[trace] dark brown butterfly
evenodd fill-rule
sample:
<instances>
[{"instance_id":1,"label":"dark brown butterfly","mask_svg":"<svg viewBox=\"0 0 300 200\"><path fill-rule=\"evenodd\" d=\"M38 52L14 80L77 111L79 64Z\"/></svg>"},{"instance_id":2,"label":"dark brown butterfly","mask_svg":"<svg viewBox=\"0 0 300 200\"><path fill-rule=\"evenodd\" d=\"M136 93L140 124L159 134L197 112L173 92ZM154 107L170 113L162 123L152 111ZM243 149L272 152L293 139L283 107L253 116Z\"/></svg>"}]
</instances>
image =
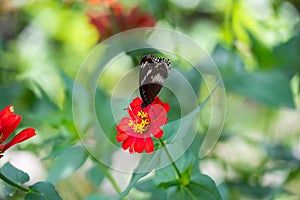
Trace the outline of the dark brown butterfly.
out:
<instances>
[{"instance_id":1,"label":"dark brown butterfly","mask_svg":"<svg viewBox=\"0 0 300 200\"><path fill-rule=\"evenodd\" d=\"M142 106L142 108L144 108L148 105L152 103L155 97L159 92L160 91L165 80L168 76L169 72L171 68L169 59L161 58L157 58L151 55L147 55L142 58L140 68L139 87L140 95L143 101Z\"/></svg>"}]
</instances>

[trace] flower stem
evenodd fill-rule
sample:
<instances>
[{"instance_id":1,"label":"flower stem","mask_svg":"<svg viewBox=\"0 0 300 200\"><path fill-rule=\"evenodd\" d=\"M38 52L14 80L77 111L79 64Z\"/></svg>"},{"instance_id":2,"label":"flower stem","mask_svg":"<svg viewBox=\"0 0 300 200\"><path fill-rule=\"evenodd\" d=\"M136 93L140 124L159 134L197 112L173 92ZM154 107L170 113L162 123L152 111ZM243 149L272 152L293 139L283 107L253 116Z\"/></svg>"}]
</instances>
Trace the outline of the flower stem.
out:
<instances>
[{"instance_id":1,"label":"flower stem","mask_svg":"<svg viewBox=\"0 0 300 200\"><path fill-rule=\"evenodd\" d=\"M29 192L30 191L29 189L22 186L16 183L9 179L4 175L0 172L0 179L1 179L6 183L16 188L25 192Z\"/></svg>"},{"instance_id":2,"label":"flower stem","mask_svg":"<svg viewBox=\"0 0 300 200\"><path fill-rule=\"evenodd\" d=\"M99 165L102 170L104 173L106 177L110 182L118 194L120 194L122 192L116 181L112 175L108 170L106 166L99 162Z\"/></svg>"},{"instance_id":3,"label":"flower stem","mask_svg":"<svg viewBox=\"0 0 300 200\"><path fill-rule=\"evenodd\" d=\"M179 179L183 178L182 177L182 176L178 168L172 158L171 155L168 150L165 143L164 143L162 139L159 139L159 140L165 151L167 155L167 156L171 162L172 165L176 172Z\"/></svg>"},{"instance_id":4,"label":"flower stem","mask_svg":"<svg viewBox=\"0 0 300 200\"><path fill-rule=\"evenodd\" d=\"M90 155L95 162L97 162L98 165L101 169L105 175L106 177L110 182L114 188L117 193L120 194L122 192L119 186L114 178L109 171L107 167L108 166L106 166L97 159L97 158L90 154Z\"/></svg>"}]
</instances>

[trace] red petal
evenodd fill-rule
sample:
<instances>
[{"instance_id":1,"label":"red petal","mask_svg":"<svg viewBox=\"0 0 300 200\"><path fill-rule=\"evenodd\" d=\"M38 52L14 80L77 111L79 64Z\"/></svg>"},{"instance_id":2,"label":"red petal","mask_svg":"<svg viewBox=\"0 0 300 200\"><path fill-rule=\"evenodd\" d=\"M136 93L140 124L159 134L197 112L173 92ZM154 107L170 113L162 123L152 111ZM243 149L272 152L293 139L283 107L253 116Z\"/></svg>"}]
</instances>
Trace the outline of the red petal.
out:
<instances>
[{"instance_id":1,"label":"red petal","mask_svg":"<svg viewBox=\"0 0 300 200\"><path fill-rule=\"evenodd\" d=\"M120 133L123 132L129 132L127 131L131 130L131 126L130 128L128 125L130 118L126 117L125 117L123 118L122 118L118 125L116 127L116 131Z\"/></svg>"},{"instance_id":2,"label":"red petal","mask_svg":"<svg viewBox=\"0 0 300 200\"><path fill-rule=\"evenodd\" d=\"M127 30L140 27L150 27L155 25L155 18L151 15L146 13L139 9L139 7L134 7L136 8L131 9L130 13L122 17L122 21L119 21L119 22L122 26L124 30Z\"/></svg>"},{"instance_id":3,"label":"red petal","mask_svg":"<svg viewBox=\"0 0 300 200\"><path fill-rule=\"evenodd\" d=\"M118 142L122 142L123 141L129 137L125 132L120 132L122 133L117 134L116 139Z\"/></svg>"},{"instance_id":4,"label":"red petal","mask_svg":"<svg viewBox=\"0 0 300 200\"><path fill-rule=\"evenodd\" d=\"M9 105L7 106L2 110L0 112L0 119L3 120L1 119L5 118L14 112L14 110L13 106Z\"/></svg>"},{"instance_id":5,"label":"red petal","mask_svg":"<svg viewBox=\"0 0 300 200\"><path fill-rule=\"evenodd\" d=\"M2 131L1 140L4 141L7 139L20 123L20 122L22 118L22 117L15 114L13 114L8 117L4 122L3 120L3 124L0 124L4 126L2 128L1 126Z\"/></svg>"},{"instance_id":6,"label":"red petal","mask_svg":"<svg viewBox=\"0 0 300 200\"><path fill-rule=\"evenodd\" d=\"M170 107L168 103L165 103L160 100L158 96L157 95L154 99L154 101L150 104L153 105L157 104L163 106L166 112L168 112L170 109Z\"/></svg>"},{"instance_id":7,"label":"red petal","mask_svg":"<svg viewBox=\"0 0 300 200\"><path fill-rule=\"evenodd\" d=\"M16 114L13 114L14 108L13 110L13 106L8 106L6 107L2 110L0 112L0 134L2 134L4 130L8 125L10 123L7 123L7 119L11 116Z\"/></svg>"},{"instance_id":8,"label":"red petal","mask_svg":"<svg viewBox=\"0 0 300 200\"><path fill-rule=\"evenodd\" d=\"M156 104L162 104L162 102L159 98L159 96L155 96L151 104L153 105Z\"/></svg>"},{"instance_id":9,"label":"red petal","mask_svg":"<svg viewBox=\"0 0 300 200\"><path fill-rule=\"evenodd\" d=\"M154 145L153 141L151 137L147 137L146 140L145 149L147 153L152 153L154 150Z\"/></svg>"},{"instance_id":10,"label":"red petal","mask_svg":"<svg viewBox=\"0 0 300 200\"><path fill-rule=\"evenodd\" d=\"M11 141L4 145L3 150L4 151L11 147L12 146L16 144L26 140L36 135L35 131L36 130L32 128L28 128L22 131L14 137Z\"/></svg>"},{"instance_id":11,"label":"red petal","mask_svg":"<svg viewBox=\"0 0 300 200\"><path fill-rule=\"evenodd\" d=\"M164 125L167 121L167 116L166 118L167 113L163 106L158 104L156 104L152 106L149 111L149 116L151 120L151 125L159 126Z\"/></svg>"},{"instance_id":12,"label":"red petal","mask_svg":"<svg viewBox=\"0 0 300 200\"><path fill-rule=\"evenodd\" d=\"M132 144L130 145L129 149L129 153L132 154L134 153L134 145L136 141L136 138L134 138L134 140Z\"/></svg>"},{"instance_id":13,"label":"red petal","mask_svg":"<svg viewBox=\"0 0 300 200\"><path fill-rule=\"evenodd\" d=\"M130 135L127 139L126 138L122 144L122 148L125 150L129 148L134 141L136 139L134 137L130 137Z\"/></svg>"},{"instance_id":14,"label":"red petal","mask_svg":"<svg viewBox=\"0 0 300 200\"><path fill-rule=\"evenodd\" d=\"M129 136L137 137L141 137L141 134L136 133L128 124L131 119L129 118L124 117L124 119L123 117L117 126L116 125L116 130L118 133L122 133L124 132Z\"/></svg>"},{"instance_id":15,"label":"red petal","mask_svg":"<svg viewBox=\"0 0 300 200\"><path fill-rule=\"evenodd\" d=\"M134 101L132 101L127 109L128 113L132 119L134 119L139 111L143 109L141 107L142 103L142 99L138 97L134 99L132 100Z\"/></svg>"},{"instance_id":16,"label":"red petal","mask_svg":"<svg viewBox=\"0 0 300 200\"><path fill-rule=\"evenodd\" d=\"M134 148L135 152L140 153L142 153L145 148L145 139L143 138L136 138L134 145Z\"/></svg>"},{"instance_id":17,"label":"red petal","mask_svg":"<svg viewBox=\"0 0 300 200\"><path fill-rule=\"evenodd\" d=\"M151 121L151 126L158 127L159 127L167 123L168 119L166 116L162 116L164 117L158 118L156 119Z\"/></svg>"},{"instance_id":18,"label":"red petal","mask_svg":"<svg viewBox=\"0 0 300 200\"><path fill-rule=\"evenodd\" d=\"M152 131L153 136L156 138L162 138L162 137L164 133L162 129L158 128L157 127L153 133Z\"/></svg>"},{"instance_id":19,"label":"red petal","mask_svg":"<svg viewBox=\"0 0 300 200\"><path fill-rule=\"evenodd\" d=\"M166 112L168 112L170 109L170 105L168 103L164 103L163 106L164 107Z\"/></svg>"}]
</instances>

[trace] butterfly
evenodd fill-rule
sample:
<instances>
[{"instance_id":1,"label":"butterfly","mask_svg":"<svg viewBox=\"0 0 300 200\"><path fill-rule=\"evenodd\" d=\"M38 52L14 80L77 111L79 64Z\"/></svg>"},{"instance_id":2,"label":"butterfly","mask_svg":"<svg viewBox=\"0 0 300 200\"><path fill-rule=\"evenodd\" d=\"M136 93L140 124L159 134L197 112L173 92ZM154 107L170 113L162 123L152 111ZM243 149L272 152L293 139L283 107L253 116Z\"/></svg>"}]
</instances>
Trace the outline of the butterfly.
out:
<instances>
[{"instance_id":1,"label":"butterfly","mask_svg":"<svg viewBox=\"0 0 300 200\"><path fill-rule=\"evenodd\" d=\"M140 95L143 101L142 106L141 104L142 108L148 107L147 106L152 103L155 97L159 92L160 91L165 80L168 76L169 72L171 68L169 59L163 58L158 58L151 55L145 55L141 60L140 68L139 87Z\"/></svg>"}]
</instances>

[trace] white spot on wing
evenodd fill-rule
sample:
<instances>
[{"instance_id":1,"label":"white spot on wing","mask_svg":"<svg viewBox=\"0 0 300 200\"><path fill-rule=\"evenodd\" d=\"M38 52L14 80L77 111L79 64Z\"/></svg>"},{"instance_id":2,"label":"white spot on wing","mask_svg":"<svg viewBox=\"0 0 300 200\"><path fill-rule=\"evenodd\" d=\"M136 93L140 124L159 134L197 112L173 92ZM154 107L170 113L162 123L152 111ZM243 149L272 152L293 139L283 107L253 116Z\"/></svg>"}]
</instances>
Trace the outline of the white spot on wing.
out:
<instances>
[{"instance_id":1,"label":"white spot on wing","mask_svg":"<svg viewBox=\"0 0 300 200\"><path fill-rule=\"evenodd\" d=\"M161 83L165 80L164 79L160 74L156 74L153 78L152 81L154 82Z\"/></svg>"},{"instance_id":2,"label":"white spot on wing","mask_svg":"<svg viewBox=\"0 0 300 200\"><path fill-rule=\"evenodd\" d=\"M147 78L150 74L152 71L152 69L151 69L147 71L147 73L143 78L141 82L141 85L143 85Z\"/></svg>"}]
</instances>

